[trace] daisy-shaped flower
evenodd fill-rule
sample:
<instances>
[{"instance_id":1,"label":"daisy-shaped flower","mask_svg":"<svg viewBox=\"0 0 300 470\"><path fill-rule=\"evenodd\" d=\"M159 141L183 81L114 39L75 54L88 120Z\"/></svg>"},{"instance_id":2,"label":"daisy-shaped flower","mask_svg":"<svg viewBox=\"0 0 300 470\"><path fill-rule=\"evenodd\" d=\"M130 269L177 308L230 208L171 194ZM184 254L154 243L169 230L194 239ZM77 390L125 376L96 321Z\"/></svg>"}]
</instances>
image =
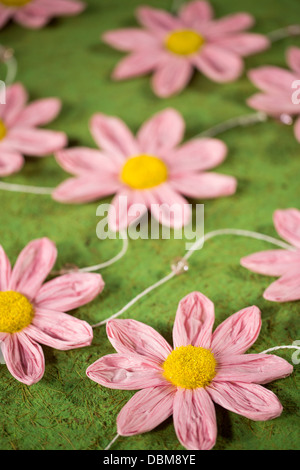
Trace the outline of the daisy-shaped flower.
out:
<instances>
[{"instance_id":1,"label":"daisy-shaped flower","mask_svg":"<svg viewBox=\"0 0 300 470\"><path fill-rule=\"evenodd\" d=\"M289 363L275 355L257 354L244 354L252 345L258 337L261 326L260 310L256 307L250 307L238 312L227 319L212 333L214 319L214 304L201 293L195 292L185 297L179 304L173 331L174 350L162 336L149 326L133 320L111 320L107 325L107 335L117 353L103 357L90 366L87 370L88 377L101 385L114 389L139 390L123 408L117 418L118 433L123 436L130 436L150 431L172 415L177 436L184 447L191 450L208 450L214 446L217 435L216 415L213 402L229 410L256 421L263 421L275 418L281 414L282 407L277 397L270 391L260 385L290 375L293 369Z\"/></svg>"},{"instance_id":2,"label":"daisy-shaped flower","mask_svg":"<svg viewBox=\"0 0 300 470\"><path fill-rule=\"evenodd\" d=\"M69 16L78 14L85 9L85 4L83 2L75 0L0 0L0 29L4 27L11 18L17 23L27 28L38 29L46 25L53 17L62 16Z\"/></svg>"},{"instance_id":3,"label":"daisy-shaped flower","mask_svg":"<svg viewBox=\"0 0 300 470\"><path fill-rule=\"evenodd\" d=\"M296 250L283 250L285 249L270 250L256 253L241 259L241 265L254 272L271 276L280 276L280 278L269 286L264 293L264 298L271 301L278 302L286 302L300 300L300 211L296 209L289 209L285 210L277 210L274 214L274 225L279 235L290 243Z\"/></svg>"},{"instance_id":4,"label":"daisy-shaped flower","mask_svg":"<svg viewBox=\"0 0 300 470\"><path fill-rule=\"evenodd\" d=\"M110 227L114 230L125 228L135 217L130 210L133 204L143 205L145 213L149 208L152 213L162 224L180 227L190 220L190 207L181 194L194 198L215 198L233 194L236 189L236 181L233 177L205 171L220 164L226 156L227 148L221 140L206 138L194 139L178 147L183 137L185 125L181 116L176 110L167 109L159 113L143 124L135 138L125 124L119 118L96 114L91 121L91 133L102 151L85 148L64 149L56 154L59 164L66 170L76 176L61 184L53 193L53 198L61 202L81 203L98 199L116 192L109 216ZM179 210L171 214L170 207L176 203Z\"/></svg>"},{"instance_id":5,"label":"daisy-shaped flower","mask_svg":"<svg viewBox=\"0 0 300 470\"><path fill-rule=\"evenodd\" d=\"M145 29L129 28L105 32L103 36L105 42L122 51L129 51L130 55L121 61L112 74L115 80L121 80L154 72L152 85L155 93L161 97L166 97L179 92L189 83L194 67L212 80L218 82L226 82L235 80L240 76L243 70L243 62L242 57L264 50L269 46L269 40L263 35L243 32L254 24L254 18L247 13L237 13L214 21L212 7L207 1L194 1L182 6L178 18L165 11L143 6L137 9L137 19Z\"/></svg>"},{"instance_id":6,"label":"daisy-shaped flower","mask_svg":"<svg viewBox=\"0 0 300 470\"><path fill-rule=\"evenodd\" d=\"M280 119L283 123L291 124L296 117L294 132L297 140L300 142L300 105L298 97L300 92L295 89L295 85L299 90L300 72L300 48L292 47L287 50L287 62L291 70L289 70L274 66L264 66L250 71L248 75L253 84L259 88L264 93L258 93L249 98L247 102L249 106L257 110L262 111L275 118ZM295 94L295 100L292 98Z\"/></svg>"},{"instance_id":7,"label":"daisy-shaped flower","mask_svg":"<svg viewBox=\"0 0 300 470\"><path fill-rule=\"evenodd\" d=\"M45 367L43 350L38 343L61 350L69 350L90 345L93 338L92 328L89 324L65 313L91 301L103 290L104 283L100 274L71 273L56 278L42 285L55 263L57 252L54 244L47 238L34 240L27 245L20 254L13 269L2 247L0 245L0 346L7 366L11 374L18 380L28 385L38 382L43 376Z\"/></svg>"},{"instance_id":8,"label":"daisy-shaped flower","mask_svg":"<svg viewBox=\"0 0 300 470\"><path fill-rule=\"evenodd\" d=\"M50 98L38 100L26 105L28 97L23 85L19 84L15 84L7 88L6 99L6 104L0 104L0 177L7 176L20 170L24 163L24 155L39 157L45 156L63 148L67 143L67 138L65 134L61 132L39 129L36 126L47 124L56 118L60 111L61 107L61 101L55 98Z\"/></svg>"}]
</instances>

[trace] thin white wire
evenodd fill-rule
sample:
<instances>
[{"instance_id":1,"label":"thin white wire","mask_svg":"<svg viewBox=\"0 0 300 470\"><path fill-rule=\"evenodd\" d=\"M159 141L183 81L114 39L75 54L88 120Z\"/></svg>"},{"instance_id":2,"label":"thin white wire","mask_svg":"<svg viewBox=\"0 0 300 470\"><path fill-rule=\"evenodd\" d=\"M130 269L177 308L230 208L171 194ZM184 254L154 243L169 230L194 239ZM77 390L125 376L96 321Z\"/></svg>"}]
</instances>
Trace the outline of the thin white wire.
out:
<instances>
[{"instance_id":1,"label":"thin white wire","mask_svg":"<svg viewBox=\"0 0 300 470\"><path fill-rule=\"evenodd\" d=\"M128 240L127 233L125 232L120 232L120 238L121 238L123 242L121 251L114 257L111 259L103 263L96 265L79 269L79 272L91 272L100 270L112 265L113 264L120 260L126 253L128 249Z\"/></svg>"},{"instance_id":2,"label":"thin white wire","mask_svg":"<svg viewBox=\"0 0 300 470\"><path fill-rule=\"evenodd\" d=\"M226 121L216 125L196 135L195 138L208 137L213 137L236 127L245 127L249 125L253 125L257 123L264 122L268 120L267 114L263 112L255 112L257 113L245 115L230 119Z\"/></svg>"},{"instance_id":3,"label":"thin white wire","mask_svg":"<svg viewBox=\"0 0 300 470\"><path fill-rule=\"evenodd\" d=\"M10 183L0 182L0 189L13 192L25 193L36 194L47 194L51 195L55 188L39 187L15 184Z\"/></svg>"},{"instance_id":4,"label":"thin white wire","mask_svg":"<svg viewBox=\"0 0 300 470\"><path fill-rule=\"evenodd\" d=\"M116 435L104 450L109 450L111 447L116 441L120 435L118 434L116 434Z\"/></svg>"},{"instance_id":5,"label":"thin white wire","mask_svg":"<svg viewBox=\"0 0 300 470\"><path fill-rule=\"evenodd\" d=\"M222 229L207 233L204 237L202 237L196 241L184 256L183 259L188 260L196 250L198 246L202 246L204 242L214 237L222 235L234 235L243 236L265 241L285 249L292 251L296 250L294 247L274 238L260 233L237 229ZM150 286L141 293L135 297L120 310L111 316L104 320L92 326L94 328L104 325L110 320L117 318L125 312L139 300L149 293L170 280L177 275L176 270L172 270L169 274L154 284Z\"/></svg>"},{"instance_id":6,"label":"thin white wire","mask_svg":"<svg viewBox=\"0 0 300 470\"><path fill-rule=\"evenodd\" d=\"M260 354L266 354L270 352L282 349L293 349L300 350L300 346L290 345L285 345L283 346L279 346L273 347L261 352Z\"/></svg>"}]
</instances>

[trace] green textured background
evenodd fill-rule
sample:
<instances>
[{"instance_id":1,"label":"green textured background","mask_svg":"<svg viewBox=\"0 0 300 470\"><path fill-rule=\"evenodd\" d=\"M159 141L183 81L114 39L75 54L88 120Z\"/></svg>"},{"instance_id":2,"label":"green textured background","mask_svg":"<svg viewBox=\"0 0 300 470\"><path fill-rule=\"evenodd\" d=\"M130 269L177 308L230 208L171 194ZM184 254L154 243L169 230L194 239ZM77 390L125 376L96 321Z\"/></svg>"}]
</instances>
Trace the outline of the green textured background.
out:
<instances>
[{"instance_id":1,"label":"green textured background","mask_svg":"<svg viewBox=\"0 0 300 470\"><path fill-rule=\"evenodd\" d=\"M244 102L255 90L244 74L236 83L221 85L211 82L197 72L188 88L180 95L163 101L155 97L150 88L148 77L117 83L110 81L110 73L123 54L111 49L98 39L104 30L136 25L134 9L142 3L167 9L171 8L172 0L156 0L142 2L135 0L86 0L88 9L78 17L57 19L41 31L31 31L10 23L0 34L0 42L14 48L19 65L18 78L28 88L31 99L53 96L59 96L64 103L62 114L49 128L67 131L71 145L95 146L87 128L90 116L97 111L121 116L135 132L144 120L154 113L169 106L179 109L186 121L186 139L224 120L251 112ZM114 351L106 338L105 328L97 328L92 347L63 353L45 347L46 371L42 382L30 387L20 384L10 376L5 366L0 366L0 449L103 449L116 433L116 415L133 393L102 388L85 377L86 367L101 356ZM235 237L222 237L208 242L203 249L192 256L188 273L174 279L138 303L123 316L149 323L170 341L173 321L179 299L194 290L199 290L214 301L216 309L216 325L244 306L255 304L262 310L263 325L261 335L251 351L255 353L276 345L289 344L299 338L299 302L280 305L263 300L262 293L273 279L251 273L239 266L240 257L272 246L262 242ZM299 180L300 146L294 138L292 128L270 121L252 127L230 131L221 136L229 146L229 157L218 171L236 176L240 184L236 196L205 202L205 231L231 227L258 231L276 237L271 215L276 208L299 207ZM56 242L59 252L57 269L70 262L82 267L109 259L120 250L120 240L100 241L95 237L97 203L78 206L60 205L47 196L23 195L0 191L0 240L13 262L25 244L35 237L47 236ZM128 253L120 262L102 272L106 285L101 297L72 313L94 324L114 313L137 294L169 272L170 261L184 253L184 241L145 241L131 241ZM295 373L290 377L267 386L278 395L284 407L283 416L273 421L256 423L217 407L219 433L215 449L296 449L300 447L299 418L299 366L295 366ZM217 17L243 10L253 13L257 20L254 31L265 33L293 23L300 18L300 3L293 0L239 0L212 0ZM44 159L28 159L22 172L4 181L39 186L55 186L68 177L51 157ZM129 438L119 438L112 449L180 449L171 419L152 432ZM266 64L285 66L284 52L288 45L300 45L300 38L290 38L274 44L271 49L246 60L246 69ZM291 362L291 352L283 351L278 353Z\"/></svg>"}]
</instances>

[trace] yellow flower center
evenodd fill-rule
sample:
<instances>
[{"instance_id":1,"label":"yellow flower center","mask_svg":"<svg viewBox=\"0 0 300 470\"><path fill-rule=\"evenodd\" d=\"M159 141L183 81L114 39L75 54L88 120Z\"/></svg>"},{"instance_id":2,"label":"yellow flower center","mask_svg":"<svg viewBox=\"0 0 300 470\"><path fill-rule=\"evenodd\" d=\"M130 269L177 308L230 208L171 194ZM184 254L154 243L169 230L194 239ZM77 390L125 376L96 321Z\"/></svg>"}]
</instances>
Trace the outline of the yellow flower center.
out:
<instances>
[{"instance_id":1,"label":"yellow flower center","mask_svg":"<svg viewBox=\"0 0 300 470\"><path fill-rule=\"evenodd\" d=\"M7 134L7 130L5 125L1 119L0 120L0 141L5 138L6 134Z\"/></svg>"},{"instance_id":2,"label":"yellow flower center","mask_svg":"<svg viewBox=\"0 0 300 470\"><path fill-rule=\"evenodd\" d=\"M0 3L4 4L5 6L12 7L21 7L31 2L33 0L0 0Z\"/></svg>"},{"instance_id":3,"label":"yellow flower center","mask_svg":"<svg viewBox=\"0 0 300 470\"><path fill-rule=\"evenodd\" d=\"M216 368L217 364L213 354L209 349L190 345L176 348L167 358L163 365L164 372L163 376L174 385L180 387L188 389L193 389L208 386L216 374Z\"/></svg>"},{"instance_id":4,"label":"yellow flower center","mask_svg":"<svg viewBox=\"0 0 300 470\"><path fill-rule=\"evenodd\" d=\"M19 293L14 291L5 291L0 293L0 332L4 333L8 333L12 334L20 331L25 328L31 323L34 316L34 311L33 307L26 297Z\"/></svg>"},{"instance_id":5,"label":"yellow flower center","mask_svg":"<svg viewBox=\"0 0 300 470\"><path fill-rule=\"evenodd\" d=\"M168 169L164 162L155 156L147 155L139 155L128 159L123 168L121 174L121 181L134 189L148 189L159 185L167 180L168 174Z\"/></svg>"},{"instance_id":6,"label":"yellow flower center","mask_svg":"<svg viewBox=\"0 0 300 470\"><path fill-rule=\"evenodd\" d=\"M183 55L189 55L198 52L203 45L205 41L203 37L199 34L194 31L190 30L180 30L173 32L168 35L166 41L166 45L167 49L176 54Z\"/></svg>"}]
</instances>

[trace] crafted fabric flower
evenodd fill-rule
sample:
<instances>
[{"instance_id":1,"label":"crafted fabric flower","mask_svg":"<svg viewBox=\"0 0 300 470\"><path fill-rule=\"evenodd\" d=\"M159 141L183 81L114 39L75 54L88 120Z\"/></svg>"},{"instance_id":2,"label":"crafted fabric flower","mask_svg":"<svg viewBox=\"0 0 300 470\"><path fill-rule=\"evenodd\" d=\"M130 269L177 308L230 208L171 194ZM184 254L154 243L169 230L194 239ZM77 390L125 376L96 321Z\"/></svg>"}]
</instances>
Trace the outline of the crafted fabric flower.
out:
<instances>
[{"instance_id":1,"label":"crafted fabric flower","mask_svg":"<svg viewBox=\"0 0 300 470\"><path fill-rule=\"evenodd\" d=\"M101 385L114 389L135 390L140 389L123 408L117 418L118 433L123 436L129 436L150 431L172 415L177 436L183 446L190 450L208 450L214 446L217 435L216 415L213 402L229 410L256 421L263 421L275 418L281 414L282 407L277 397L270 391L260 385L292 374L293 367L278 356L262 354L244 354L257 339L261 326L260 310L255 306L244 309L229 317L212 333L214 318L214 304L201 293L195 292L185 297L179 304L173 329L174 350L162 336L149 326L134 320L110 320L107 325L107 336L118 354L112 354L102 357L87 369L88 377Z\"/></svg>"},{"instance_id":2,"label":"crafted fabric flower","mask_svg":"<svg viewBox=\"0 0 300 470\"><path fill-rule=\"evenodd\" d=\"M292 47L287 50L287 62L291 69L289 70L273 66L264 66L250 71L248 75L253 84L259 88L264 93L258 93L249 98L247 102L249 106L257 110L262 111L275 118L280 118L283 122L287 121L289 123L296 117L294 130L296 139L300 142L300 102L299 98L300 70L300 48ZM292 98L295 94L295 99ZM298 90L294 88L297 86Z\"/></svg>"},{"instance_id":3,"label":"crafted fabric flower","mask_svg":"<svg viewBox=\"0 0 300 470\"><path fill-rule=\"evenodd\" d=\"M2 247L0 245L0 347L10 373L19 381L29 385L36 383L41 379L44 373L44 354L39 343L61 350L69 350L90 345L93 338L92 327L87 323L69 315L64 312L77 308L91 301L103 290L104 282L99 274L72 273L58 277L43 284L55 263L57 252L54 244L47 238L30 241L20 254L13 269Z\"/></svg>"},{"instance_id":4,"label":"crafted fabric flower","mask_svg":"<svg viewBox=\"0 0 300 470\"><path fill-rule=\"evenodd\" d=\"M221 140L206 138L194 139L178 147L183 137L185 125L181 116L176 110L167 109L159 113L143 124L135 138L125 124L118 118L97 114L91 119L91 132L97 144L101 147L102 152L86 148L78 148L62 150L56 154L57 161L67 171L77 176L68 180L60 185L53 193L53 198L61 202L81 203L98 199L116 192L109 216L110 227L115 231L124 228L138 216L130 211L133 204L142 204L146 213L147 207L162 224L180 227L189 221L191 215L188 203L180 194L195 198L214 198L231 195L236 191L236 181L233 177L205 171L218 165L226 158L227 148ZM174 203L179 210L171 214L170 208ZM157 210L160 204L162 211Z\"/></svg>"},{"instance_id":5,"label":"crafted fabric flower","mask_svg":"<svg viewBox=\"0 0 300 470\"><path fill-rule=\"evenodd\" d=\"M254 24L254 18L247 13L238 13L214 20L212 8L208 2L202 1L194 1L184 5L180 10L178 18L165 11L144 6L137 8L137 19L145 29L129 28L105 32L102 39L113 47L123 51L129 51L130 55L121 61L112 74L115 80L121 80L154 72L152 86L155 93L161 97L167 97L179 92L186 87L191 78L194 67L215 82L227 82L235 80L243 73L243 62L242 57L262 51L269 46L269 40L263 35L243 32Z\"/></svg>"},{"instance_id":6,"label":"crafted fabric flower","mask_svg":"<svg viewBox=\"0 0 300 470\"><path fill-rule=\"evenodd\" d=\"M278 302L286 302L300 300L300 211L296 209L289 209L285 210L277 210L274 214L274 225L279 235L290 243L296 249L293 251L281 249L271 250L255 253L241 259L241 265L254 272L271 276L280 276L280 278L269 286L264 293L264 298L271 301Z\"/></svg>"},{"instance_id":7,"label":"crafted fabric flower","mask_svg":"<svg viewBox=\"0 0 300 470\"><path fill-rule=\"evenodd\" d=\"M24 155L39 157L45 156L63 148L67 143L67 138L65 134L61 132L39 129L36 127L47 124L56 118L60 111L61 107L61 102L56 98L50 98L38 100L26 105L27 99L27 93L22 84L15 84L7 88L6 99L6 104L0 104L0 178L17 172L21 169L24 163Z\"/></svg>"},{"instance_id":8,"label":"crafted fabric flower","mask_svg":"<svg viewBox=\"0 0 300 470\"><path fill-rule=\"evenodd\" d=\"M0 29L6 25L8 21L12 19L17 23L27 28L36 29L42 28L44 26L54 17L59 16L69 16L78 14L84 10L85 6L83 2L75 0L0 0Z\"/></svg>"}]
</instances>

